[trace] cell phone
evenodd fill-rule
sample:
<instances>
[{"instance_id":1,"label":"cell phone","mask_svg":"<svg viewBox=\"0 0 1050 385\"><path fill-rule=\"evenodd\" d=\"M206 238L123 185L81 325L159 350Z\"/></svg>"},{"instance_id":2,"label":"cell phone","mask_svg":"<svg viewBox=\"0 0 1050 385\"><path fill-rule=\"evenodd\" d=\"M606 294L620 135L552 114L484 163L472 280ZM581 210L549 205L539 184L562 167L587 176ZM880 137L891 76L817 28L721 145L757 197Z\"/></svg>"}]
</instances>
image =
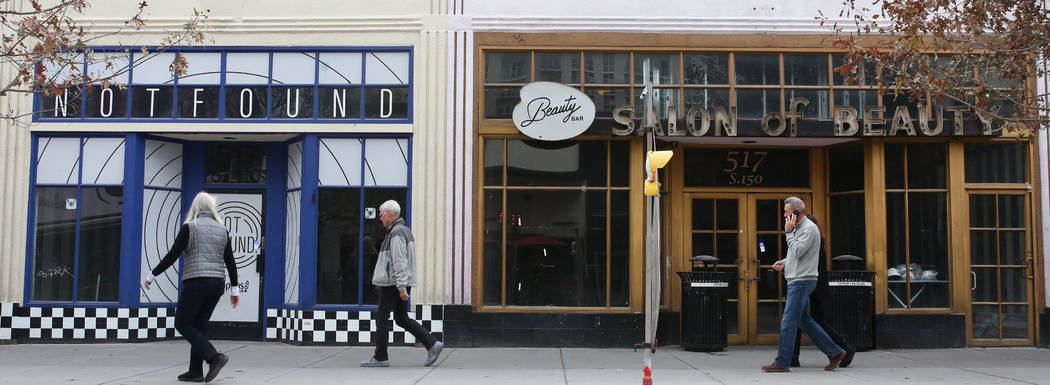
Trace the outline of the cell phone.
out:
<instances>
[{"instance_id":1,"label":"cell phone","mask_svg":"<svg viewBox=\"0 0 1050 385\"><path fill-rule=\"evenodd\" d=\"M795 209L797 210L793 210L792 214L796 217L798 217L800 214L799 210Z\"/></svg>"}]
</instances>

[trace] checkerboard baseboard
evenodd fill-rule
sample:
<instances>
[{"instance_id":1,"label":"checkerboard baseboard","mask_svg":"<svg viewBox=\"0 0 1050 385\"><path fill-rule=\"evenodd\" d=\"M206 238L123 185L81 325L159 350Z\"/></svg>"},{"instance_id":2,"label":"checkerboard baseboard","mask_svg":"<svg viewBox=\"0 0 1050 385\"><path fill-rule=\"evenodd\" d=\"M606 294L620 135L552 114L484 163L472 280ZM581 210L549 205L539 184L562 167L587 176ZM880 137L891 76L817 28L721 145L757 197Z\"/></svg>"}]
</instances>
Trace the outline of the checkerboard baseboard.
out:
<instances>
[{"instance_id":1,"label":"checkerboard baseboard","mask_svg":"<svg viewBox=\"0 0 1050 385\"><path fill-rule=\"evenodd\" d=\"M25 307L15 303L0 303L0 340L13 340L23 342L143 342L174 339L180 337L174 326L174 308L69 308Z\"/></svg>"},{"instance_id":2,"label":"checkerboard baseboard","mask_svg":"<svg viewBox=\"0 0 1050 385\"><path fill-rule=\"evenodd\" d=\"M321 311L277 309L267 309L267 320L266 339L290 343L309 345L313 344L336 345L374 345L373 332L377 327L371 311ZM415 311L408 314L424 328L441 341L443 332L443 305L416 305ZM395 324L392 319L384 321L391 324L391 331L388 341L391 345L413 345L416 341L412 335Z\"/></svg>"}]
</instances>

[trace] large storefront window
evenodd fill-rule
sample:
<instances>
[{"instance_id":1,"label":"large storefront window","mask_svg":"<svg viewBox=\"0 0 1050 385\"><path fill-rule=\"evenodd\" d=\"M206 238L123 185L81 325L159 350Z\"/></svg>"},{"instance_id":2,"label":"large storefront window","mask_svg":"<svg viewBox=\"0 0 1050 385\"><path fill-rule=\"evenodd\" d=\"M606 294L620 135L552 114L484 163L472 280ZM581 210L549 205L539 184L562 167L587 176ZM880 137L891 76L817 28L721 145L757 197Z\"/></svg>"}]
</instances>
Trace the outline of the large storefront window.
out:
<instances>
[{"instance_id":1,"label":"large storefront window","mask_svg":"<svg viewBox=\"0 0 1050 385\"><path fill-rule=\"evenodd\" d=\"M378 254L387 231L378 218L378 209L385 200L395 200L401 205L403 218L408 215L408 139L321 138L319 145L319 157L317 235L317 275L316 304L352 305L356 304L377 305L377 298L371 282Z\"/></svg>"},{"instance_id":2,"label":"large storefront window","mask_svg":"<svg viewBox=\"0 0 1050 385\"><path fill-rule=\"evenodd\" d=\"M34 237L31 299L35 301L118 302L122 223L124 170L124 138L39 137L37 143L33 233Z\"/></svg>"},{"instance_id":3,"label":"large storefront window","mask_svg":"<svg viewBox=\"0 0 1050 385\"><path fill-rule=\"evenodd\" d=\"M555 142L491 139L484 142L483 243L482 303L487 306L625 307L629 305L629 195L628 169L629 141L569 141Z\"/></svg>"},{"instance_id":4,"label":"large storefront window","mask_svg":"<svg viewBox=\"0 0 1050 385\"><path fill-rule=\"evenodd\" d=\"M866 258L865 203L865 187L864 146L860 144L852 144L829 148L828 152L829 186L829 225L825 229L829 233L831 256L850 255Z\"/></svg>"},{"instance_id":5,"label":"large storefront window","mask_svg":"<svg viewBox=\"0 0 1050 385\"><path fill-rule=\"evenodd\" d=\"M889 301L890 308L912 309L921 308L946 308L950 306L949 279L950 275L949 252L949 234L947 184L947 146L943 143L891 143L885 145L887 260L889 268L887 272Z\"/></svg>"}]
</instances>

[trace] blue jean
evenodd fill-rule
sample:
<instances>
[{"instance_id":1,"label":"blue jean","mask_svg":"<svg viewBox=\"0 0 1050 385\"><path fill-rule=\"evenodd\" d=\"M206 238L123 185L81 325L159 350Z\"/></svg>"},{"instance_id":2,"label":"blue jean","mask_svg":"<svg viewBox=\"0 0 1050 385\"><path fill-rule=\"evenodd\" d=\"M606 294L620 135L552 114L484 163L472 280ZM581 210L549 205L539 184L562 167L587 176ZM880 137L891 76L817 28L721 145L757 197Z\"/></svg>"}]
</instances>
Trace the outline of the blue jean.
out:
<instances>
[{"instance_id":1,"label":"blue jean","mask_svg":"<svg viewBox=\"0 0 1050 385\"><path fill-rule=\"evenodd\" d=\"M194 278L183 281L183 286L175 314L175 327L191 345L190 363L189 372L203 373L203 362L214 357L218 353L206 336L208 323L215 307L224 294L225 288L225 281L220 278Z\"/></svg>"},{"instance_id":2,"label":"blue jean","mask_svg":"<svg viewBox=\"0 0 1050 385\"><path fill-rule=\"evenodd\" d=\"M809 299L817 284L817 280L797 281L788 284L787 301L782 319L778 345L778 354L773 365L785 368L790 367L790 361L793 354L795 337L799 329L803 330L820 350L830 359L841 353L843 349L836 345L815 320L811 317Z\"/></svg>"}]
</instances>

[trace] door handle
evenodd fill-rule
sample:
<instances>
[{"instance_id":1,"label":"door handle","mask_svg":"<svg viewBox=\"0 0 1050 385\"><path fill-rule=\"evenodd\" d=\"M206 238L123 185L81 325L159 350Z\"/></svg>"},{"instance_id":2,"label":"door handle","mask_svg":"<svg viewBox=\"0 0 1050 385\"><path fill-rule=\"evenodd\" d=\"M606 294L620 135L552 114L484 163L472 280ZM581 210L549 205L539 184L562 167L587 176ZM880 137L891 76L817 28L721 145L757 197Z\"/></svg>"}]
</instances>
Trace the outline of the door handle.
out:
<instances>
[{"instance_id":1,"label":"door handle","mask_svg":"<svg viewBox=\"0 0 1050 385\"><path fill-rule=\"evenodd\" d=\"M1034 273L1033 275L1034 265L1034 261L1033 257L1030 256L1026 258L1025 268L1026 272L1026 278L1029 279L1034 279Z\"/></svg>"},{"instance_id":2,"label":"door handle","mask_svg":"<svg viewBox=\"0 0 1050 385\"><path fill-rule=\"evenodd\" d=\"M977 280L976 273L973 271L971 271L972 279L972 284L971 291L974 291L976 288L977 284Z\"/></svg>"}]
</instances>

